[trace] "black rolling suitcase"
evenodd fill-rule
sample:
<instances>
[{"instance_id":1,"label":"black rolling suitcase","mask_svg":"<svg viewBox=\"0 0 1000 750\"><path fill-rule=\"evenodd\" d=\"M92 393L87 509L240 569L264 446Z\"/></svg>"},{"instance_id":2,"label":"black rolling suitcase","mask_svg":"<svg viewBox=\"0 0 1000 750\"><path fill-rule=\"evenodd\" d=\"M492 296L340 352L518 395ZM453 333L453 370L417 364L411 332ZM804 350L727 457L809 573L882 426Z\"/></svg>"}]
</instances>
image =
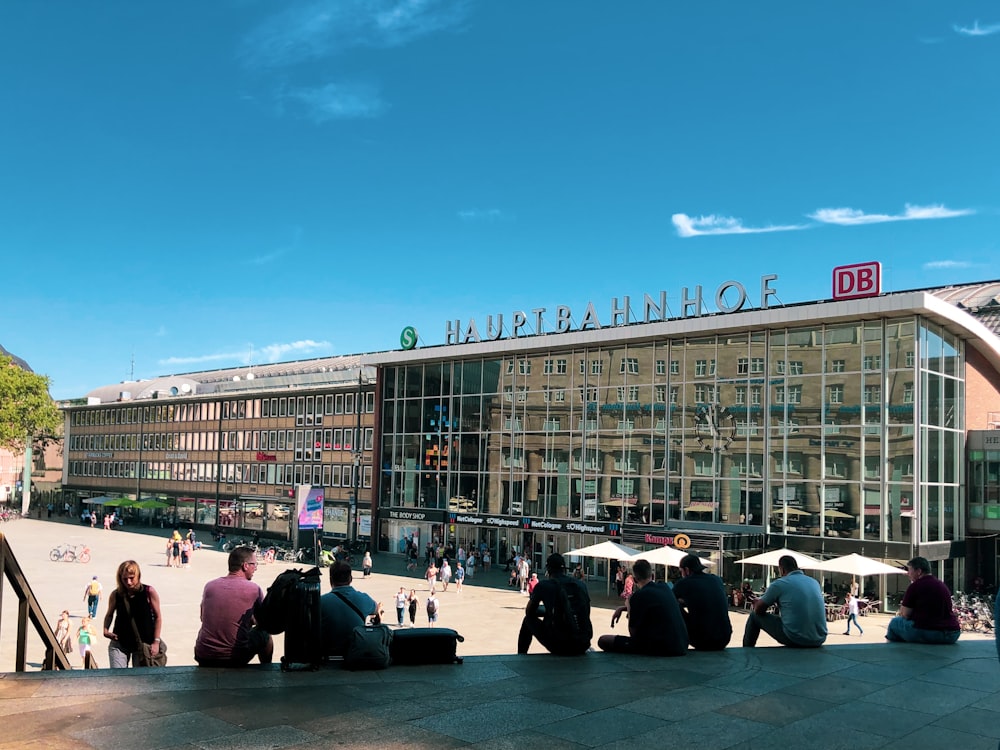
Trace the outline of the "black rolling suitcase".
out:
<instances>
[{"instance_id":1,"label":"black rolling suitcase","mask_svg":"<svg viewBox=\"0 0 1000 750\"><path fill-rule=\"evenodd\" d=\"M453 664L461 664L463 660L456 652L458 642L464 642L464 638L452 628L420 628L398 629L394 631L391 646L392 665Z\"/></svg>"},{"instance_id":2,"label":"black rolling suitcase","mask_svg":"<svg viewBox=\"0 0 1000 750\"><path fill-rule=\"evenodd\" d=\"M286 671L311 670L318 669L322 662L322 644L320 612L320 597L321 593L320 572L317 567L301 576L288 594L286 612L287 619L284 634L284 654L281 660L281 670Z\"/></svg>"}]
</instances>

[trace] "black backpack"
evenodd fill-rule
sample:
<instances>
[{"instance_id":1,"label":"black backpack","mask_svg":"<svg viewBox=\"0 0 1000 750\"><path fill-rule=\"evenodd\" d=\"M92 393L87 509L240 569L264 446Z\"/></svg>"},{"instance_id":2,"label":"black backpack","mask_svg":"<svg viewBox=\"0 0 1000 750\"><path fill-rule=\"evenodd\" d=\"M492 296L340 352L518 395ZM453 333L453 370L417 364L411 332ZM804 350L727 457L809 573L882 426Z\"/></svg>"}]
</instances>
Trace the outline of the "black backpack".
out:
<instances>
[{"instance_id":1,"label":"black backpack","mask_svg":"<svg viewBox=\"0 0 1000 750\"><path fill-rule=\"evenodd\" d=\"M554 630L578 638L582 637L578 616L579 602L579 591L572 581L566 581L554 578L557 588L557 595L551 623Z\"/></svg>"},{"instance_id":2,"label":"black backpack","mask_svg":"<svg viewBox=\"0 0 1000 750\"><path fill-rule=\"evenodd\" d=\"M299 583L308 579L315 579L315 585L319 585L321 574L317 566L310 570L290 569L279 574L268 589L263 600L255 609L254 615L258 627L272 635L284 632L288 621L287 613L292 594Z\"/></svg>"}]
</instances>

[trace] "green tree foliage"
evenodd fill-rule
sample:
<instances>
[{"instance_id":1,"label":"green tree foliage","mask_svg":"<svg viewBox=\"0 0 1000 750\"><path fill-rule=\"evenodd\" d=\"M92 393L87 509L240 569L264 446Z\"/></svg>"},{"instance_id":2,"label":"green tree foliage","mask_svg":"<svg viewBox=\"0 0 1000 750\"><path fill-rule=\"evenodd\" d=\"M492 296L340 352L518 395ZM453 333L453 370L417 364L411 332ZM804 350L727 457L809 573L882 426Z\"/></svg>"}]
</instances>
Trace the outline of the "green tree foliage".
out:
<instances>
[{"instance_id":1,"label":"green tree foliage","mask_svg":"<svg viewBox=\"0 0 1000 750\"><path fill-rule=\"evenodd\" d=\"M0 446L16 454L24 451L26 440L61 433L63 418L49 394L49 378L22 369L14 364L11 357L0 355Z\"/></svg>"}]
</instances>

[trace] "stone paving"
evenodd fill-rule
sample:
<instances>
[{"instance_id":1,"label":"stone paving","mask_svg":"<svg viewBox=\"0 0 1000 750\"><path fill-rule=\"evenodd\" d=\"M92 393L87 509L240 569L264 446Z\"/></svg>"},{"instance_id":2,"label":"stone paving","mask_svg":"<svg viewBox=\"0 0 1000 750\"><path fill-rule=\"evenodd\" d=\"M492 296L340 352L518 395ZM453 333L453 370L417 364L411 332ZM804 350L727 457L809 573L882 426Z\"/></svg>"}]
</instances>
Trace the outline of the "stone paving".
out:
<instances>
[{"instance_id":1,"label":"stone paving","mask_svg":"<svg viewBox=\"0 0 1000 750\"><path fill-rule=\"evenodd\" d=\"M938 647L888 644L883 641L885 617L862 617L865 637L832 635L823 649L731 648L719 653L692 653L675 660L591 653L579 658L511 654L524 599L504 586L501 571L442 597L441 624L457 628L467 639L460 649L466 663L457 666L393 667L385 671L353 673L332 666L312 673L282 673L276 666L210 671L187 665L197 626L197 606L203 581L224 573L225 554L204 549L189 571L164 567L165 531L146 534L92 530L75 525L25 520L1 526L50 620L65 606L76 617L83 613L83 588L94 573L109 587L118 561L133 556L143 567L143 580L157 587L164 601L164 638L169 640L172 666L162 670L81 670L0 674L0 748L204 748L467 748L630 748L679 744L701 748L880 748L994 750L1000 739L1000 669L993 640L964 637L956 646ZM357 584L387 602L400 584L416 590L420 598L427 585L415 576L398 575L401 565L395 557L377 556L377 574ZM75 541L74 536L91 545L95 559L88 565L49 562L46 556L54 541ZM13 596L5 584L0 653L0 670L13 668ZM606 632L613 603L594 582L595 632ZM284 565L262 568L257 580L265 586ZM734 629L742 633L742 615L734 613ZM107 657L99 645L98 659L105 666Z\"/></svg>"}]
</instances>

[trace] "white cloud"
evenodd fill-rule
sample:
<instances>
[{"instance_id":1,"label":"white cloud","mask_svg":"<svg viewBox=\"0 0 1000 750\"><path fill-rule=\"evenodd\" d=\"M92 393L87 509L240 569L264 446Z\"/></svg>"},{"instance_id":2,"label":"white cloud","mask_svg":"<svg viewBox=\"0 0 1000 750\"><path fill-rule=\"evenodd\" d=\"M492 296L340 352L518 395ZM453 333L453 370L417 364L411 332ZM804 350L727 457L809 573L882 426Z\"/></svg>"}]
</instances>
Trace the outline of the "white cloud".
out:
<instances>
[{"instance_id":1,"label":"white cloud","mask_svg":"<svg viewBox=\"0 0 1000 750\"><path fill-rule=\"evenodd\" d=\"M740 219L728 217L712 215L692 217L682 213L672 215L672 221L679 237L690 237L712 235L745 234L751 234L799 230L807 228L807 225L770 225L762 227L745 227Z\"/></svg>"},{"instance_id":2,"label":"white cloud","mask_svg":"<svg viewBox=\"0 0 1000 750\"><path fill-rule=\"evenodd\" d=\"M311 340L302 340L294 342L270 344L258 349L266 362L275 362L292 353L297 355L312 354L332 350L332 343L325 341L318 342Z\"/></svg>"},{"instance_id":3,"label":"white cloud","mask_svg":"<svg viewBox=\"0 0 1000 750\"><path fill-rule=\"evenodd\" d=\"M318 88L300 88L279 94L279 102L291 104L294 109L301 109L305 116L318 124L332 120L377 117L388 109L388 105L382 100L377 89L366 84L346 84L330 83Z\"/></svg>"},{"instance_id":4,"label":"white cloud","mask_svg":"<svg viewBox=\"0 0 1000 750\"><path fill-rule=\"evenodd\" d=\"M823 223L850 226L900 221L953 218L973 214L973 209L949 209L943 205L919 206L906 204L904 213L892 215L886 214L867 214L862 211L850 208L828 208L820 209L808 216L814 220Z\"/></svg>"},{"instance_id":5,"label":"white cloud","mask_svg":"<svg viewBox=\"0 0 1000 750\"><path fill-rule=\"evenodd\" d=\"M431 33L460 26L466 17L470 3L465 0L320 0L285 9L271 17L247 36L243 44L242 57L248 66L263 68L279 67L313 59L321 59L352 48L363 47L384 48L398 46Z\"/></svg>"},{"instance_id":6,"label":"white cloud","mask_svg":"<svg viewBox=\"0 0 1000 750\"><path fill-rule=\"evenodd\" d=\"M465 222L496 222L510 219L500 209L468 209L458 211L458 217Z\"/></svg>"},{"instance_id":7,"label":"white cloud","mask_svg":"<svg viewBox=\"0 0 1000 750\"><path fill-rule=\"evenodd\" d=\"M1000 32L1000 23L993 24L981 27L977 19L971 27L966 27L955 25L953 27L955 32L962 35L971 36L988 36Z\"/></svg>"},{"instance_id":8,"label":"white cloud","mask_svg":"<svg viewBox=\"0 0 1000 750\"><path fill-rule=\"evenodd\" d=\"M968 262L962 261L941 260L928 262L922 265L924 270L935 270L962 269L974 267L974 264Z\"/></svg>"},{"instance_id":9,"label":"white cloud","mask_svg":"<svg viewBox=\"0 0 1000 750\"><path fill-rule=\"evenodd\" d=\"M256 352L255 360L270 363L276 362L290 354L303 355L315 354L332 350L332 343L325 341L302 340L294 342L270 344L259 348L250 347L237 351L219 352L210 354L182 357L171 357L159 360L158 365L184 365L225 362L245 365L250 363L250 352Z\"/></svg>"}]
</instances>

